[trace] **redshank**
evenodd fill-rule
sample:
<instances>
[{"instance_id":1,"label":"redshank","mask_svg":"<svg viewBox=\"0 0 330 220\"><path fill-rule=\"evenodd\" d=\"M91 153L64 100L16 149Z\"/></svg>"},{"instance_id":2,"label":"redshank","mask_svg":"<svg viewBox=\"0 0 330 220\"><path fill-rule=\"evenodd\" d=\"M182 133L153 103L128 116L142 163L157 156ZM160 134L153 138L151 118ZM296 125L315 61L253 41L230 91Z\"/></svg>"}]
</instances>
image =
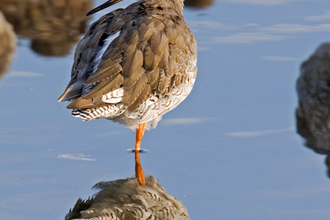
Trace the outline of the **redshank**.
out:
<instances>
[{"instance_id":1,"label":"redshank","mask_svg":"<svg viewBox=\"0 0 330 220\"><path fill-rule=\"evenodd\" d=\"M197 73L197 47L195 38L185 21L182 13L184 0L140 0L123 9L117 9L103 16L89 27L85 35L78 44L75 53L70 82L58 101L72 101L66 108L73 109L72 115L81 118L85 121L101 118L106 118L123 124L132 129L136 130L136 137L135 152L140 151L140 145L145 129L155 128L163 115L176 107L188 96L193 87ZM87 15L90 15L121 1L122 0L110 0L90 11ZM143 170L136 166L136 175L140 185L144 185ZM141 164L138 157L136 157L136 165Z\"/></svg>"}]
</instances>

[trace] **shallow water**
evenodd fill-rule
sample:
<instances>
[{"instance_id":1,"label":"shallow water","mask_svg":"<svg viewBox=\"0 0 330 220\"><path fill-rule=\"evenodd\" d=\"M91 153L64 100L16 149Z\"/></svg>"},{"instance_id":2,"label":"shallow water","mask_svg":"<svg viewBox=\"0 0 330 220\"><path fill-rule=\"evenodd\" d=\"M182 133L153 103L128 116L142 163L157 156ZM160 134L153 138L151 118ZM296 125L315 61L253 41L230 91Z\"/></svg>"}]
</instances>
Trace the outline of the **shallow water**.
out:
<instances>
[{"instance_id":1,"label":"shallow water","mask_svg":"<svg viewBox=\"0 0 330 220\"><path fill-rule=\"evenodd\" d=\"M295 109L299 106L295 87L301 63L309 57L321 43L328 41L330 29L329 1L251 0L241 1L215 0L211 6L200 9L184 8L184 15L198 42L198 77L193 91L183 103L166 115L156 129L146 132L141 146L149 151L141 156L144 173L155 175L167 192L176 197L186 206L191 219L244 219L328 219L330 212L330 187L324 155L318 154L305 146L303 138L296 133ZM30 20L3 3L8 1L0 1L0 9L16 24L15 29L19 35L15 54L11 66L0 82L0 164L0 207L1 219L62 219L79 197L86 198L95 192L89 189L97 182L130 177L134 175L134 154L125 152L134 146L135 133L121 125L107 120L97 120L85 122L71 116L70 111L65 108L68 103L58 103L57 99L64 90L69 80L75 45L86 26L108 11L131 4L129 0L96 14L88 20L81 14L68 10L66 16L71 15L70 19L61 19L61 10L49 8L57 16L50 25L37 18L38 25L33 25ZM57 32L46 32L52 25L58 26ZM93 1L84 0L87 9ZM94 5L102 4L103 0L95 0ZM64 27L70 27L71 33Z\"/></svg>"}]
</instances>

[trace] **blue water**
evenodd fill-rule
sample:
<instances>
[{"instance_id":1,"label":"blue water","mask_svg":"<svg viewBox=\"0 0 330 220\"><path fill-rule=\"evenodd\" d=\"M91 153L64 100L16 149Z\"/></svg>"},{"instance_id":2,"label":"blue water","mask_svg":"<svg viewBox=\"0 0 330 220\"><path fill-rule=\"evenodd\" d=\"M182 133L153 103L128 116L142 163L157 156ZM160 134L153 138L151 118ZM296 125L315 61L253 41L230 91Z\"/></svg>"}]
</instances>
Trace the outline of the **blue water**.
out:
<instances>
[{"instance_id":1,"label":"blue water","mask_svg":"<svg viewBox=\"0 0 330 220\"><path fill-rule=\"evenodd\" d=\"M329 40L330 20L327 9L330 5L329 1L237 1L215 0L212 6L201 9L185 8L184 15L198 42L198 76L194 89L187 99L175 109L164 116L162 121L155 130L147 131L142 141L142 147L150 151L141 155L144 172L155 176L169 193L179 199L187 208L191 219L254 219L267 220L288 219L293 220L328 219L330 214L330 187L323 155L317 154L304 146L304 139L296 133L295 110L298 104L295 86L299 73L300 64L310 56L320 44ZM134 175L134 154L125 151L134 147L135 133L122 125L106 120L97 120L85 122L71 116L70 110L65 109L67 103L58 103L57 99L64 90L69 80L73 59L74 43L69 53L63 56L44 56L31 49L31 39L21 33L11 67L0 82L0 219L62 219L79 197L86 198L94 193L90 188L97 182L130 177ZM88 23L92 22L115 6L94 15ZM117 5L123 7L133 2L125 1ZM103 0L95 0L94 5L102 4Z\"/></svg>"}]
</instances>

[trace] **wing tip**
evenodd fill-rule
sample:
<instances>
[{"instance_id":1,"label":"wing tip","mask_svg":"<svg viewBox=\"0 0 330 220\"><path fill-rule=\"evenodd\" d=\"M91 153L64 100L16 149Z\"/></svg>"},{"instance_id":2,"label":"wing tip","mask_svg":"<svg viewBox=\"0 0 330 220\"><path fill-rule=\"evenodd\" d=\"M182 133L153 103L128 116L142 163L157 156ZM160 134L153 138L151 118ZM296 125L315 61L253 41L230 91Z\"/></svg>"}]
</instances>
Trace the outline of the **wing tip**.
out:
<instances>
[{"instance_id":1,"label":"wing tip","mask_svg":"<svg viewBox=\"0 0 330 220\"><path fill-rule=\"evenodd\" d=\"M77 99L70 103L66 108L71 109L81 109L92 108L96 106L93 103L92 99L84 99L81 97Z\"/></svg>"},{"instance_id":2,"label":"wing tip","mask_svg":"<svg viewBox=\"0 0 330 220\"><path fill-rule=\"evenodd\" d=\"M59 102L66 101L65 99L64 99L67 92L65 91L58 99L57 101Z\"/></svg>"}]
</instances>

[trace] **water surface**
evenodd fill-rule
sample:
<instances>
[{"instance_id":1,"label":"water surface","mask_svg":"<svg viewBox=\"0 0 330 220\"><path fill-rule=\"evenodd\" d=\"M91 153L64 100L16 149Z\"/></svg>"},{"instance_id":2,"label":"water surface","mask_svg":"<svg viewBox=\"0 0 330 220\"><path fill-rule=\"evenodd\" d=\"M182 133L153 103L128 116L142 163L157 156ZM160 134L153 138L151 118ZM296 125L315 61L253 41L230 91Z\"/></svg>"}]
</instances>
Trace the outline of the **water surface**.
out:
<instances>
[{"instance_id":1,"label":"water surface","mask_svg":"<svg viewBox=\"0 0 330 220\"><path fill-rule=\"evenodd\" d=\"M330 24L329 1L253 0L214 0L212 5L201 8L184 8L184 15L198 42L198 76L194 89L187 99L174 110L164 116L162 121L155 130L147 131L141 146L150 152L141 155L144 172L155 176L169 193L179 199L187 208L191 219L240 219L306 219L327 219L330 214L330 187L324 155L318 154L304 145L304 139L296 133L295 109L299 106L295 87L301 63L309 57L321 43L329 41ZM93 5L100 5L103 0L85 1L80 6L71 5L64 8L80 8L81 13L61 8L62 3L29 9L42 16L30 20L18 13L14 7L0 2L0 9L14 25L18 40L16 51L9 70L2 77L0 84L0 166L0 212L3 219L62 219L79 197L86 198L94 193L90 188L97 182L130 177L134 175L134 155L125 151L134 145L135 133L121 125L107 120L97 120L85 122L71 116L70 111L65 108L68 103L58 103L57 99L64 90L69 80L75 45L88 24L117 7L123 7L133 2L127 0L94 15L88 20L83 15Z\"/></svg>"}]
</instances>

